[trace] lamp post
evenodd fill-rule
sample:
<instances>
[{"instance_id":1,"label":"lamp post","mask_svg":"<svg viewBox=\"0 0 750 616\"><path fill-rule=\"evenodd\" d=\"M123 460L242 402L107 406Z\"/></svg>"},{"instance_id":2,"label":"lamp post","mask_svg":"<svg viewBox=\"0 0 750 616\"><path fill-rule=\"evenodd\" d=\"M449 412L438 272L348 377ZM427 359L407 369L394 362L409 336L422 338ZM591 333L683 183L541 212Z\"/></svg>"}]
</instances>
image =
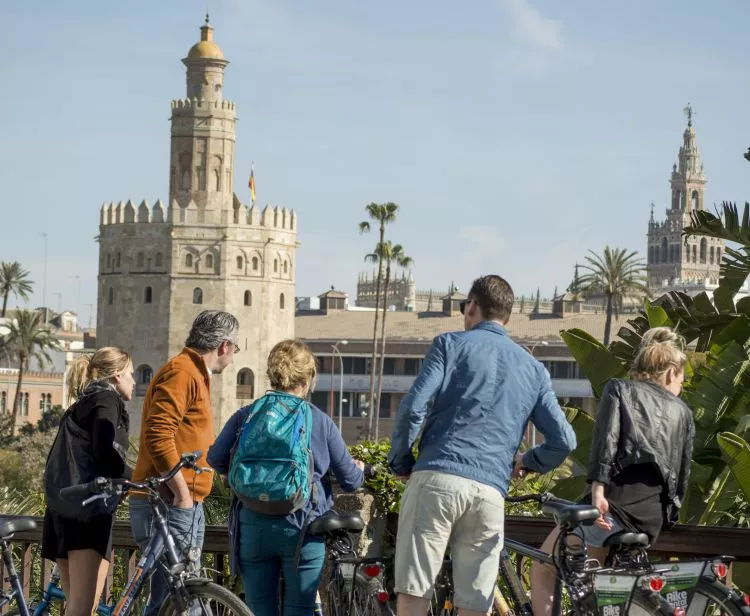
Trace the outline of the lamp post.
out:
<instances>
[{"instance_id":1,"label":"lamp post","mask_svg":"<svg viewBox=\"0 0 750 616\"><path fill-rule=\"evenodd\" d=\"M331 380L331 390L333 390L333 379L334 373L333 366L335 362L335 357L337 354L339 358L340 372L339 395L338 416L338 424L341 434L343 431L342 425L343 425L342 419L343 413L343 359L338 347L340 345L348 345L348 340L339 340L336 344L332 345L333 353Z\"/></svg>"},{"instance_id":2,"label":"lamp post","mask_svg":"<svg viewBox=\"0 0 750 616\"><path fill-rule=\"evenodd\" d=\"M527 345L522 345L525 350L534 358L534 349L538 346L549 346L549 342L543 340L533 344L530 349ZM531 446L532 448L536 446L536 427L532 424L530 432L531 442Z\"/></svg>"}]
</instances>

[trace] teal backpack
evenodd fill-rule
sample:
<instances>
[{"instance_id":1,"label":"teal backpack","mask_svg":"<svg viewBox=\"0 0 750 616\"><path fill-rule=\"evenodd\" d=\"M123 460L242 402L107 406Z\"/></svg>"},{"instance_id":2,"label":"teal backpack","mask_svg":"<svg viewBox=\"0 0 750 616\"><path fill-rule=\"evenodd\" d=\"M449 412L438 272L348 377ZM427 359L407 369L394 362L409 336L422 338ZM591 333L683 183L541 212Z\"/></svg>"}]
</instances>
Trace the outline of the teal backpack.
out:
<instances>
[{"instance_id":1,"label":"teal backpack","mask_svg":"<svg viewBox=\"0 0 750 616\"><path fill-rule=\"evenodd\" d=\"M313 497L313 461L311 448L312 410L309 403L298 397L273 390L252 404L248 417L240 430L230 465L228 477L229 485L244 506L254 511L274 515L285 515L301 509Z\"/></svg>"}]
</instances>

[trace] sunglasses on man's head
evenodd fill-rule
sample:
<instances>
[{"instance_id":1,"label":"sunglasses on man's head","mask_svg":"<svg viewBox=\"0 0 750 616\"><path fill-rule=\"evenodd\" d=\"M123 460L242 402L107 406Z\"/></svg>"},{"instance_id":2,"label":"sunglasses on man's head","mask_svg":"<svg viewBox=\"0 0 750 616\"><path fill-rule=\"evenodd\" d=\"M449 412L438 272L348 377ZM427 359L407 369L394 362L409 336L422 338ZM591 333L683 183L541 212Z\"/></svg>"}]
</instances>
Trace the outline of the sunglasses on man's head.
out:
<instances>
[{"instance_id":1,"label":"sunglasses on man's head","mask_svg":"<svg viewBox=\"0 0 750 616\"><path fill-rule=\"evenodd\" d=\"M461 314L464 315L465 313L466 308L470 303L474 301L473 299L467 299L459 302L459 309Z\"/></svg>"}]
</instances>

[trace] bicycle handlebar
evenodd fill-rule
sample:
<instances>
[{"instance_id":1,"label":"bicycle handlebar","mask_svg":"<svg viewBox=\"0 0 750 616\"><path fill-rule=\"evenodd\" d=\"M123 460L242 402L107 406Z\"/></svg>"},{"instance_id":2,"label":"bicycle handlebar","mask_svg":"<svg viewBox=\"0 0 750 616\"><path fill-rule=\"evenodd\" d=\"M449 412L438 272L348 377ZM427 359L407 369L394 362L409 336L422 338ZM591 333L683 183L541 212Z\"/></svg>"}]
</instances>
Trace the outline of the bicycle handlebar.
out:
<instances>
[{"instance_id":1,"label":"bicycle handlebar","mask_svg":"<svg viewBox=\"0 0 750 616\"><path fill-rule=\"evenodd\" d=\"M523 495L517 496L506 496L505 501L507 503L520 503L533 501L542 504L550 501L557 500L555 496L547 492Z\"/></svg>"},{"instance_id":2,"label":"bicycle handlebar","mask_svg":"<svg viewBox=\"0 0 750 616\"><path fill-rule=\"evenodd\" d=\"M62 497L73 497L94 494L81 503L84 507L93 502L104 498L108 496L121 493L123 488L127 490L132 489L155 492L158 487L174 478L182 468L190 468L199 473L213 470L213 469L201 467L196 464L202 453L201 451L182 454L180 462L165 475L161 477L151 477L142 482L136 482L123 478L114 478L98 477L89 482L63 488L59 491Z\"/></svg>"}]
</instances>

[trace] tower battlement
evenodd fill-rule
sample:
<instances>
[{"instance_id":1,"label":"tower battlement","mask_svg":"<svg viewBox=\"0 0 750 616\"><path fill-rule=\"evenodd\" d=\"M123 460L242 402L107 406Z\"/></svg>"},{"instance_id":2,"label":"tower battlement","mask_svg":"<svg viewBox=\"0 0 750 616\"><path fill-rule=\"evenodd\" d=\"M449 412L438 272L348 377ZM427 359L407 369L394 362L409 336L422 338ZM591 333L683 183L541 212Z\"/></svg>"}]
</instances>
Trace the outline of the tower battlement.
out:
<instances>
[{"instance_id":1,"label":"tower battlement","mask_svg":"<svg viewBox=\"0 0 750 616\"><path fill-rule=\"evenodd\" d=\"M220 109L230 111L236 111L236 106L234 102L226 100L207 100L196 98L188 98L184 99L174 99L171 103L171 108L174 110L182 110L180 109L190 110L207 109L205 110Z\"/></svg>"},{"instance_id":2,"label":"tower battlement","mask_svg":"<svg viewBox=\"0 0 750 616\"><path fill-rule=\"evenodd\" d=\"M106 203L102 204L100 211L100 226L152 223L159 224L167 223L174 225L209 224L224 226L237 226L284 230L296 234L297 216L294 210L268 204L262 209L255 205L248 206L244 204L234 195L234 211L222 210L202 210L191 200L183 207L176 200L167 208L159 198L152 207L145 199L137 207L132 200Z\"/></svg>"}]
</instances>

